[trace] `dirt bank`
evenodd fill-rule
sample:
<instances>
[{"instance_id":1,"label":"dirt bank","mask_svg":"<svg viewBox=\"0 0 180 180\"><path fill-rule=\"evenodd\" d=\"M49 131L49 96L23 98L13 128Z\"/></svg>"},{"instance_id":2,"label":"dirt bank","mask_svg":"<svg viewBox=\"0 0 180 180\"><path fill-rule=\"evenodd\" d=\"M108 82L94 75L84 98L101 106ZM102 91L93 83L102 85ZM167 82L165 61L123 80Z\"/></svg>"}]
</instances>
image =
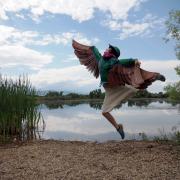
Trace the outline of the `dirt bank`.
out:
<instances>
[{"instance_id":1,"label":"dirt bank","mask_svg":"<svg viewBox=\"0 0 180 180\"><path fill-rule=\"evenodd\" d=\"M0 146L0 179L14 179L12 180L21 179L39 179L78 179L83 180L88 179L92 180L97 179L118 179L127 180L125 179L134 180L158 179L160 180L167 179L171 180L180 179L180 147L169 144L161 144L154 142L133 141L113 142L100 143L90 142L78 142L62 141L44 140L42 141L25 143L20 145L12 145Z\"/></svg>"}]
</instances>

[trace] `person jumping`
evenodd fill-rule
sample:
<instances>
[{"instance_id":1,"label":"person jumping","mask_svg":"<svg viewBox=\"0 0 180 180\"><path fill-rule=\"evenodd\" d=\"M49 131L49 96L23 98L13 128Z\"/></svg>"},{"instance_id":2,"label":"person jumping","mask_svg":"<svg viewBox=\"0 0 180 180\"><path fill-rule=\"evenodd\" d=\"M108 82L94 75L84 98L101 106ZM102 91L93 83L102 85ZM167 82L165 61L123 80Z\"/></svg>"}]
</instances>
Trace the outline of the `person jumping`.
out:
<instances>
[{"instance_id":1,"label":"person jumping","mask_svg":"<svg viewBox=\"0 0 180 180\"><path fill-rule=\"evenodd\" d=\"M118 124L115 119L110 113L114 107L118 105L121 101L130 97L134 94L139 90L145 89L152 84L155 80L165 81L165 77L157 72L153 72L147 71L141 68L140 69L141 62L137 59L130 58L128 59L118 59L120 55L120 51L118 47L109 44L109 47L105 51L103 55L101 55L98 49L94 46L89 46L81 44L74 40L72 42L72 47L74 48L74 52L77 57L82 65L86 66L86 67L97 79L100 75L101 83L105 90L105 96L102 107L102 114L116 129L121 136L123 140L125 137L124 129L122 124Z\"/></svg>"}]
</instances>

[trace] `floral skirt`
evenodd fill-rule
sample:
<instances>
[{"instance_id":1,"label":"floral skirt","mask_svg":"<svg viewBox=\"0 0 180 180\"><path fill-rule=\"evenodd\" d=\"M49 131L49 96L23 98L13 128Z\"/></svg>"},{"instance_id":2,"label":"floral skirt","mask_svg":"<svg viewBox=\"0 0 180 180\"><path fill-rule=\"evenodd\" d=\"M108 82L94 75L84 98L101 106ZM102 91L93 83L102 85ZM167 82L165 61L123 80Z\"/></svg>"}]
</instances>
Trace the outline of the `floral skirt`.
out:
<instances>
[{"instance_id":1,"label":"floral skirt","mask_svg":"<svg viewBox=\"0 0 180 180\"><path fill-rule=\"evenodd\" d=\"M155 81L157 76L160 73L147 71L137 66L129 67L125 67L121 65L115 65L110 71L108 77L108 82L104 88L105 88L105 98L103 103L102 110L104 112L110 112L115 106L119 105L121 101L131 96L140 89L145 89Z\"/></svg>"}]
</instances>

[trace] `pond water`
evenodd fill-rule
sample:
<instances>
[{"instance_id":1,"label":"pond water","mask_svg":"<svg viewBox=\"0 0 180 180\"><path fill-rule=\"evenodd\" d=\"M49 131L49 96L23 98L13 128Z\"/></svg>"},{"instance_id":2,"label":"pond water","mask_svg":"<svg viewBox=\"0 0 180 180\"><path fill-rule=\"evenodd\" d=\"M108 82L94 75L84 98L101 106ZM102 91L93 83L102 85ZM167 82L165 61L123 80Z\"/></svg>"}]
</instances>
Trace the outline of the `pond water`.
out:
<instances>
[{"instance_id":1,"label":"pond water","mask_svg":"<svg viewBox=\"0 0 180 180\"><path fill-rule=\"evenodd\" d=\"M101 142L111 140L121 140L120 135L116 131L112 125L101 115L101 110L102 102L85 102L73 101L75 102L61 103L49 103L40 105L41 110L45 123L45 128L41 135L42 139L70 140L93 141L97 141ZM180 129L180 103L173 104L170 102L166 102L161 100L157 101L141 100L131 100L121 104L117 108L112 111L112 115L114 116L118 123L122 123L126 134L125 140L136 139L140 139L141 137L140 133L144 133L150 138L155 136L159 136L165 133L168 134Z\"/></svg>"}]
</instances>

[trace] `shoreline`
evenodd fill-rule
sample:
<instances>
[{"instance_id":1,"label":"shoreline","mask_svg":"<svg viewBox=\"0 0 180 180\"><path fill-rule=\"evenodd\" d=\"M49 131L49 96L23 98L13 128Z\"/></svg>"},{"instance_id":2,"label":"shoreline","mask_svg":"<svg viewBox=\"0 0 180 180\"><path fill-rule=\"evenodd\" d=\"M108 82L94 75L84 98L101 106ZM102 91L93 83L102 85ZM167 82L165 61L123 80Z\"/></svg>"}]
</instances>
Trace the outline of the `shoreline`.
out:
<instances>
[{"instance_id":1,"label":"shoreline","mask_svg":"<svg viewBox=\"0 0 180 180\"><path fill-rule=\"evenodd\" d=\"M39 97L37 98L36 99L38 103L49 102L57 102L61 103L68 102L103 102L104 99L63 99L55 97L55 98L40 97L39 99ZM130 98L121 102L124 102L129 100L136 101L146 100L153 101L157 101L155 100L160 101L160 100L163 101L172 102L176 103L180 103L180 101L177 101L171 100L167 98Z\"/></svg>"}]
</instances>

